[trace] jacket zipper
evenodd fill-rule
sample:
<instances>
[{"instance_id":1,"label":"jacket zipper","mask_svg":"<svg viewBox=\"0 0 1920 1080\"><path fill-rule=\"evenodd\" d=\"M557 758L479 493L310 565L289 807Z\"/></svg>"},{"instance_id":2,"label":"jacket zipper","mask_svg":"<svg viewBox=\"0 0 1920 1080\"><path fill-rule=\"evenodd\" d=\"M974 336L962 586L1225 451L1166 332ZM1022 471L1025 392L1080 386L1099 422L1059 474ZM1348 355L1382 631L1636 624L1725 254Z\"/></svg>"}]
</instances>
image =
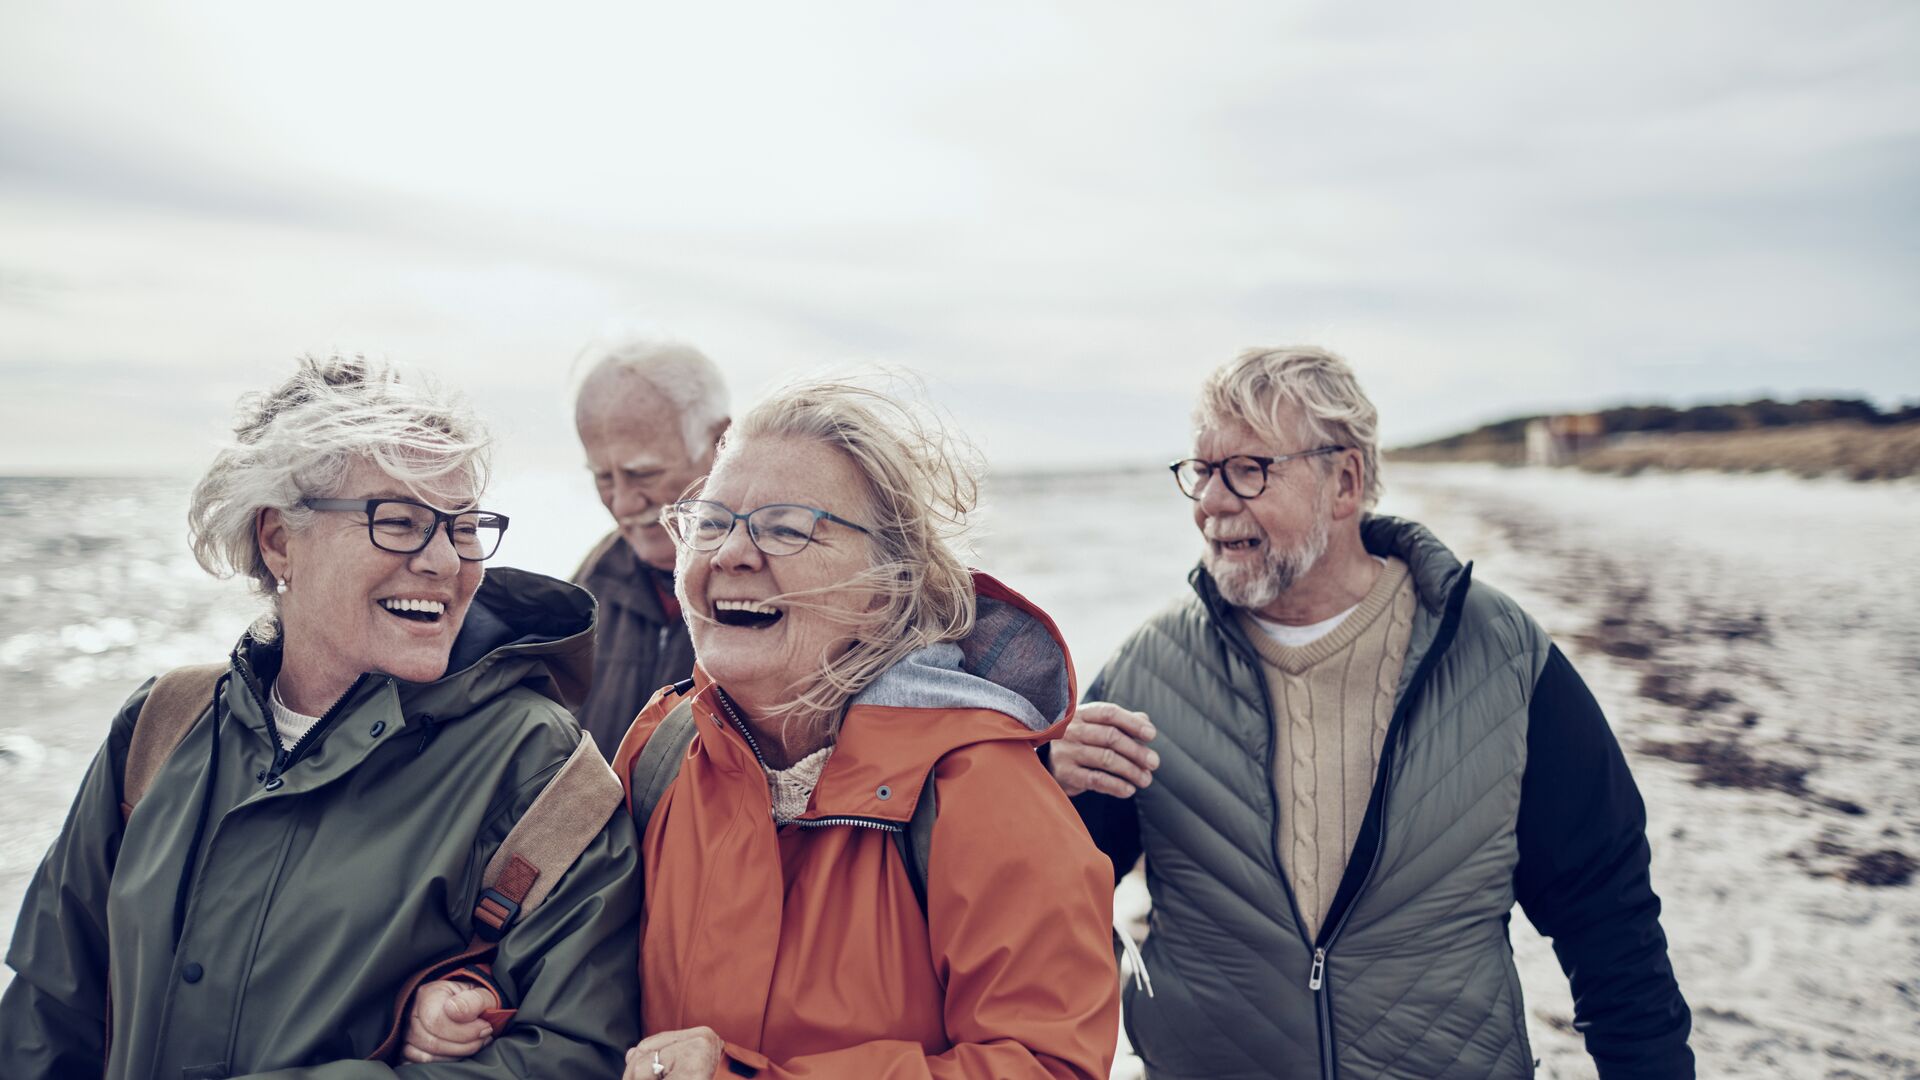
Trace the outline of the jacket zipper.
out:
<instances>
[{"instance_id":1,"label":"jacket zipper","mask_svg":"<svg viewBox=\"0 0 1920 1080\"><path fill-rule=\"evenodd\" d=\"M290 748L285 747L270 707L264 710L275 747L274 762L262 779L263 785L276 780L300 758L327 729L369 676L363 672L309 730Z\"/></svg>"},{"instance_id":2,"label":"jacket zipper","mask_svg":"<svg viewBox=\"0 0 1920 1080\"><path fill-rule=\"evenodd\" d=\"M770 769L758 746L757 741L732 702L725 692L716 686L714 697L729 720L744 738L762 770Z\"/></svg>"},{"instance_id":3,"label":"jacket zipper","mask_svg":"<svg viewBox=\"0 0 1920 1080\"><path fill-rule=\"evenodd\" d=\"M898 823L875 819L841 816L812 819L796 819L779 824L789 824L803 828L812 828L828 826L855 826L889 832L904 832L905 826Z\"/></svg>"},{"instance_id":4,"label":"jacket zipper","mask_svg":"<svg viewBox=\"0 0 1920 1080\"><path fill-rule=\"evenodd\" d=\"M854 826L888 832L904 831L905 825L880 819L846 816L811 819L797 819L776 824L792 825L802 828L814 828L832 826ZM716 689L715 698L730 721L743 737L763 770L769 768L751 732L724 691Z\"/></svg>"},{"instance_id":5,"label":"jacket zipper","mask_svg":"<svg viewBox=\"0 0 1920 1080\"><path fill-rule=\"evenodd\" d=\"M1369 863L1359 885L1330 928L1323 924L1320 942L1316 944L1307 986L1315 996L1317 1026L1321 1045L1322 1080L1337 1080L1338 1068L1335 1056L1332 993L1326 977L1327 955L1342 932L1358 900L1379 866L1386 839L1386 802L1395 752L1413 703L1441 656L1449 649L1455 635L1471 571L1470 563L1447 602L1440 626L1399 703L1390 722L1377 774L1381 790L1379 825Z\"/></svg>"}]
</instances>

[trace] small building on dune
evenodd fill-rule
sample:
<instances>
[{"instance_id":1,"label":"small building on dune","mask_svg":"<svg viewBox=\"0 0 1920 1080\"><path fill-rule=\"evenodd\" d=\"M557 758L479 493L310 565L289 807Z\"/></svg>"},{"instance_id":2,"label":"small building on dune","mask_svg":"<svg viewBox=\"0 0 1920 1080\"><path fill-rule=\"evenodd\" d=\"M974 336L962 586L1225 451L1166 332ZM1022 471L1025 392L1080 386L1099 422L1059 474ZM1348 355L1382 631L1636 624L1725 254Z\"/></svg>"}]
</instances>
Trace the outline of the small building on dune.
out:
<instances>
[{"instance_id":1,"label":"small building on dune","mask_svg":"<svg viewBox=\"0 0 1920 1080\"><path fill-rule=\"evenodd\" d=\"M1583 453L1603 444L1606 432L1604 419L1599 414L1565 414L1538 418L1528 422L1525 430L1526 462L1529 466L1557 466L1572 463Z\"/></svg>"}]
</instances>

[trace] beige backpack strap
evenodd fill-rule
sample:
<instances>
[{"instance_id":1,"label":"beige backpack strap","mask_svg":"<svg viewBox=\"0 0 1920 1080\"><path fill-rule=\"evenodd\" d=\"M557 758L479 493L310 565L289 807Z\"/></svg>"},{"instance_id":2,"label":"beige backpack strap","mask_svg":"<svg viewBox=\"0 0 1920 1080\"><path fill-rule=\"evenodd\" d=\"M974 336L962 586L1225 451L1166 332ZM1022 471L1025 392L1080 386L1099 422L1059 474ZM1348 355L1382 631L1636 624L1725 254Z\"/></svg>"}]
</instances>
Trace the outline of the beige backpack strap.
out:
<instances>
[{"instance_id":1,"label":"beige backpack strap","mask_svg":"<svg viewBox=\"0 0 1920 1080\"><path fill-rule=\"evenodd\" d=\"M219 680L230 668L222 663L178 668L160 675L143 703L135 723L123 774L121 811L126 821L164 764L195 723L207 712Z\"/></svg>"},{"instance_id":2,"label":"beige backpack strap","mask_svg":"<svg viewBox=\"0 0 1920 1080\"><path fill-rule=\"evenodd\" d=\"M624 802L623 788L588 733L583 730L580 744L512 828L482 873L482 892L474 911L473 938L463 950L413 974L399 989L387 1035L368 1060L391 1060L401 1046L413 993L420 985L489 959L509 926L536 908ZM512 1009L500 1011L502 1018L510 1018Z\"/></svg>"},{"instance_id":3,"label":"beige backpack strap","mask_svg":"<svg viewBox=\"0 0 1920 1080\"><path fill-rule=\"evenodd\" d=\"M581 743L508 834L483 872L481 898L475 909L475 932L487 940L496 942L512 922L537 908L560 878L599 833L624 801L624 789L587 732L582 731Z\"/></svg>"}]
</instances>

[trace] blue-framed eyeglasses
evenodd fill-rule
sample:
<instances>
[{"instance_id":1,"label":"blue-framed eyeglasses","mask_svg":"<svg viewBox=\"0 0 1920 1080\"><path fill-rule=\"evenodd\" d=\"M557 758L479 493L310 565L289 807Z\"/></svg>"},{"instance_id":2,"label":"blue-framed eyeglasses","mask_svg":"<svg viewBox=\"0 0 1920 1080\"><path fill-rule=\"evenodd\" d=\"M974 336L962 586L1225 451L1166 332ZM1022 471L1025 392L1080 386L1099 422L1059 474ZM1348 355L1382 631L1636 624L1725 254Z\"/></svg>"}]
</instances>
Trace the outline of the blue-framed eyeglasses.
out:
<instances>
[{"instance_id":1,"label":"blue-framed eyeglasses","mask_svg":"<svg viewBox=\"0 0 1920 1080\"><path fill-rule=\"evenodd\" d=\"M869 529L824 510L799 504L767 504L744 513L737 512L721 503L709 500L685 500L663 507L661 521L676 542L696 551L710 551L720 548L738 521L746 523L750 540L761 552L771 556L794 554L804 549L813 539L818 522L824 519L871 536Z\"/></svg>"}]
</instances>

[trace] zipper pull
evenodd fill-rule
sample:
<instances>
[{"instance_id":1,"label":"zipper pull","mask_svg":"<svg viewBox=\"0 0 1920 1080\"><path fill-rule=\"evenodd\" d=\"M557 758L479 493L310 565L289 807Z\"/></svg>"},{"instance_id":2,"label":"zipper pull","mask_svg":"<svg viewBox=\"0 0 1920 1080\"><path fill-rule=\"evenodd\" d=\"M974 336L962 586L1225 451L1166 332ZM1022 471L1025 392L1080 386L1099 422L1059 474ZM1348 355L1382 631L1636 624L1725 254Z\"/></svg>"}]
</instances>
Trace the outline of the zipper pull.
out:
<instances>
[{"instance_id":1,"label":"zipper pull","mask_svg":"<svg viewBox=\"0 0 1920 1080\"><path fill-rule=\"evenodd\" d=\"M1316 948L1314 955L1308 986L1310 990L1317 991L1322 988L1326 956L1326 950L1322 948Z\"/></svg>"}]
</instances>

